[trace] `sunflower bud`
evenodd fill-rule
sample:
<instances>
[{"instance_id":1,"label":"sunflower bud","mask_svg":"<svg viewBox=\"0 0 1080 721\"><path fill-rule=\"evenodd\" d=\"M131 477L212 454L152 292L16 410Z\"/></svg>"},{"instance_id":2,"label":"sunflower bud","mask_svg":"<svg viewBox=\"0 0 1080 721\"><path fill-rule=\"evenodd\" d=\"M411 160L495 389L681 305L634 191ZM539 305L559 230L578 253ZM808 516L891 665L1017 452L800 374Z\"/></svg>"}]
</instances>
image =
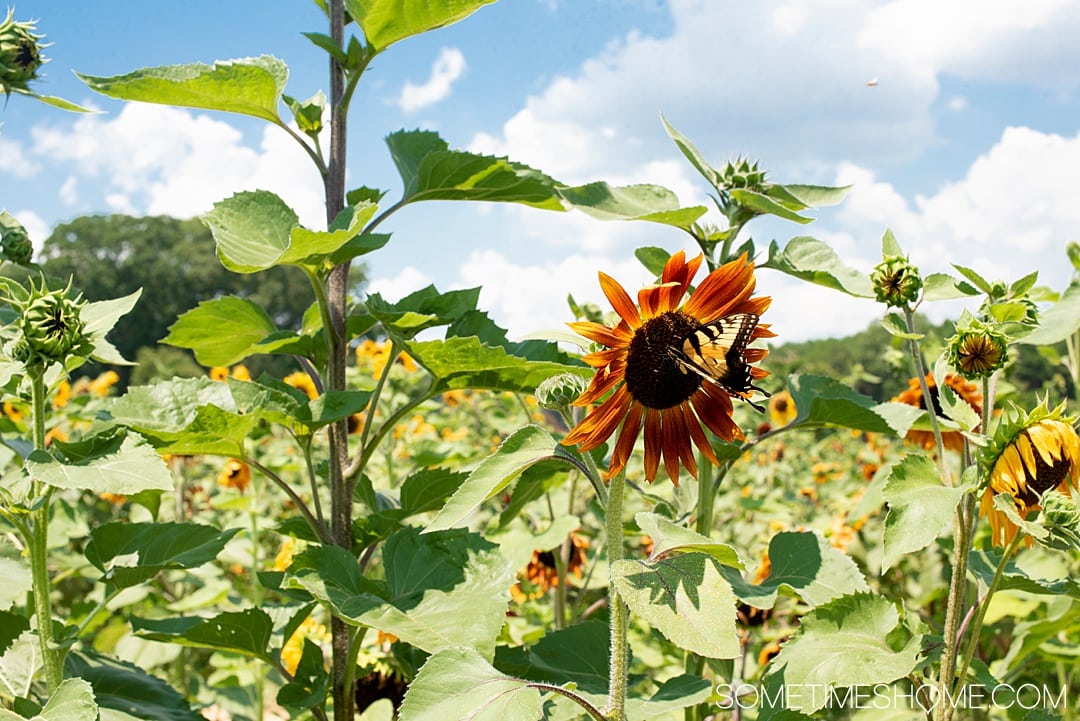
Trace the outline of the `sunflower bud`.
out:
<instances>
[{"instance_id":1,"label":"sunflower bud","mask_svg":"<svg viewBox=\"0 0 1080 721\"><path fill-rule=\"evenodd\" d=\"M745 159L739 159L728 163L721 171L721 182L725 189L746 189L761 193L766 192L765 181L766 172L758 168L757 162L751 163Z\"/></svg>"},{"instance_id":2,"label":"sunflower bud","mask_svg":"<svg viewBox=\"0 0 1080 721\"><path fill-rule=\"evenodd\" d=\"M886 303L889 307L897 307L909 305L917 300L923 284L918 269L905 258L900 256L892 256L886 258L874 268L871 279L877 301Z\"/></svg>"},{"instance_id":3,"label":"sunflower bud","mask_svg":"<svg viewBox=\"0 0 1080 721\"><path fill-rule=\"evenodd\" d=\"M1080 508L1078 508L1074 497L1055 491L1050 491L1043 496L1041 522L1048 534L1045 538L1039 539L1039 543L1047 547L1059 550L1080 550Z\"/></svg>"},{"instance_id":4,"label":"sunflower bud","mask_svg":"<svg viewBox=\"0 0 1080 721\"><path fill-rule=\"evenodd\" d=\"M25 228L7 212L2 212L0 216L0 258L6 259L20 265L29 265L33 254L33 247Z\"/></svg>"},{"instance_id":5,"label":"sunflower bud","mask_svg":"<svg viewBox=\"0 0 1080 721\"><path fill-rule=\"evenodd\" d=\"M31 285L29 296L23 305L19 326L22 335L13 348L13 354L26 365L48 365L52 363L62 363L70 353L86 343L88 339L84 332L84 323L80 317L81 309L85 304L80 295L72 299L69 287L63 290L49 291L44 285L39 289Z\"/></svg>"},{"instance_id":6,"label":"sunflower bud","mask_svg":"<svg viewBox=\"0 0 1080 721\"><path fill-rule=\"evenodd\" d=\"M587 382L579 376L568 373L563 373L551 377L540 383L536 390L535 395L540 406L549 410L559 410L570 406L584 391L587 386Z\"/></svg>"},{"instance_id":7,"label":"sunflower bud","mask_svg":"<svg viewBox=\"0 0 1080 721\"><path fill-rule=\"evenodd\" d=\"M27 91L29 82L37 77L36 72L44 62L39 41L43 36L34 33L34 22L15 22L13 18L13 10L9 9L7 16L0 26L0 87L6 95L16 91Z\"/></svg>"},{"instance_id":8,"label":"sunflower bud","mask_svg":"<svg viewBox=\"0 0 1080 721\"><path fill-rule=\"evenodd\" d=\"M1007 360L1007 340L1004 334L992 325L973 319L946 342L946 361L968 380L987 377L1004 366Z\"/></svg>"}]
</instances>

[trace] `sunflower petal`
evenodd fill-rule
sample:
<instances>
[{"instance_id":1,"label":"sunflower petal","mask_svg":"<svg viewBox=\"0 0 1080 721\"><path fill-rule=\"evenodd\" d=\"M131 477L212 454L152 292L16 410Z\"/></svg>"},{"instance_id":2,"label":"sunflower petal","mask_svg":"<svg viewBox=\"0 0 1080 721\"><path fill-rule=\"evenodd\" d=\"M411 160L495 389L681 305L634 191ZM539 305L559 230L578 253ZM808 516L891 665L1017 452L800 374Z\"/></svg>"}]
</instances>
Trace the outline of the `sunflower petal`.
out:
<instances>
[{"instance_id":1,"label":"sunflower petal","mask_svg":"<svg viewBox=\"0 0 1080 721\"><path fill-rule=\"evenodd\" d=\"M662 433L661 428L662 416L660 411L651 408L646 411L645 422L645 453L644 464L645 478L651 483L655 479L661 455L662 443Z\"/></svg>"},{"instance_id":2,"label":"sunflower petal","mask_svg":"<svg viewBox=\"0 0 1080 721\"><path fill-rule=\"evenodd\" d=\"M600 285L603 292L617 314L632 328L636 329L642 325L638 309L623 287L613 278L602 272L599 272Z\"/></svg>"},{"instance_id":3,"label":"sunflower petal","mask_svg":"<svg viewBox=\"0 0 1080 721\"><path fill-rule=\"evenodd\" d=\"M632 452L640 431L644 406L633 401L628 410L612 454L608 474L608 479L625 468L626 462Z\"/></svg>"},{"instance_id":4,"label":"sunflower petal","mask_svg":"<svg viewBox=\"0 0 1080 721\"><path fill-rule=\"evenodd\" d=\"M684 415L686 426L693 441L705 458L715 465L719 464L711 445L701 426L701 423L692 409L693 408L685 403L680 406Z\"/></svg>"},{"instance_id":5,"label":"sunflower petal","mask_svg":"<svg viewBox=\"0 0 1080 721\"><path fill-rule=\"evenodd\" d=\"M608 347L620 347L626 344L627 339L620 337L617 331L618 327L614 328L590 321L578 321L567 324L572 330L590 340Z\"/></svg>"},{"instance_id":6,"label":"sunflower petal","mask_svg":"<svg viewBox=\"0 0 1080 721\"><path fill-rule=\"evenodd\" d=\"M666 411L661 411L662 421L661 432L661 439L664 467L673 484L678 485L681 449L680 445L688 442L687 436L679 434L679 425L675 416Z\"/></svg>"},{"instance_id":7,"label":"sunflower petal","mask_svg":"<svg viewBox=\"0 0 1080 721\"><path fill-rule=\"evenodd\" d=\"M597 447L607 440L615 430L630 406L632 399L624 386L620 386L610 398L591 412L573 429L569 432L562 442L566 445L578 444L581 451L587 451Z\"/></svg>"}]
</instances>

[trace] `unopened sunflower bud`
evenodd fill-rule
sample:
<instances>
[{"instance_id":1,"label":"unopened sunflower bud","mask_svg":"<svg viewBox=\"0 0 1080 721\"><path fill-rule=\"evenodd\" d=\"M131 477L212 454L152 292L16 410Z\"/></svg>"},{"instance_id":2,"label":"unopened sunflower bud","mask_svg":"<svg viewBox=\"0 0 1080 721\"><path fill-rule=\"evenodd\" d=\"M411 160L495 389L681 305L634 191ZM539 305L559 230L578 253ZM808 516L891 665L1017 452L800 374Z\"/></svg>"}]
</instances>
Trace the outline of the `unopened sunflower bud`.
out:
<instances>
[{"instance_id":1,"label":"unopened sunflower bud","mask_svg":"<svg viewBox=\"0 0 1080 721\"><path fill-rule=\"evenodd\" d=\"M988 377L1004 366L1007 360L1007 339L1003 333L990 324L973 319L946 342L946 361L964 377L970 380Z\"/></svg>"},{"instance_id":2,"label":"unopened sunflower bud","mask_svg":"<svg viewBox=\"0 0 1080 721\"><path fill-rule=\"evenodd\" d=\"M34 33L34 22L15 22L13 18L13 10L9 9L7 16L0 26L0 89L6 94L16 91L27 91L29 83L37 77L36 72L44 61L41 55L41 46L39 42L43 36Z\"/></svg>"},{"instance_id":3,"label":"unopened sunflower bud","mask_svg":"<svg viewBox=\"0 0 1080 721\"><path fill-rule=\"evenodd\" d=\"M32 286L29 297L23 306L19 325L22 336L21 340L25 342L27 358L21 359L26 365L36 364L47 365L64 361L70 353L88 340L84 333L84 324L80 316L81 310L85 303L80 297L70 297L70 289L50 291L43 287L39 289Z\"/></svg>"},{"instance_id":4,"label":"unopened sunflower bud","mask_svg":"<svg viewBox=\"0 0 1080 721\"><path fill-rule=\"evenodd\" d=\"M748 189L760 193L766 191L765 182L766 172L758 168L757 162L751 163L746 159L738 159L727 164L721 171L721 182L726 189Z\"/></svg>"},{"instance_id":5,"label":"unopened sunflower bud","mask_svg":"<svg viewBox=\"0 0 1080 721\"><path fill-rule=\"evenodd\" d=\"M19 265L29 265L33 254L33 247L31 241L24 228L16 222L10 225L0 222L0 256ZM0 221L7 220L3 217Z\"/></svg>"},{"instance_id":6,"label":"unopened sunflower bud","mask_svg":"<svg viewBox=\"0 0 1080 721\"><path fill-rule=\"evenodd\" d=\"M899 307L912 304L917 300L923 284L918 269L905 258L900 256L892 256L885 259L875 267L870 277L877 301L886 303L889 307Z\"/></svg>"},{"instance_id":7,"label":"unopened sunflower bud","mask_svg":"<svg viewBox=\"0 0 1080 721\"><path fill-rule=\"evenodd\" d=\"M586 380L576 375L568 373L563 373L551 377L540 383L536 390L535 395L540 406L549 410L556 410L563 409L569 406L583 393L587 386Z\"/></svg>"},{"instance_id":8,"label":"unopened sunflower bud","mask_svg":"<svg viewBox=\"0 0 1080 721\"><path fill-rule=\"evenodd\" d=\"M1076 499L1071 496L1055 491L1045 493L1041 500L1042 509L1041 524L1048 532L1047 537L1037 539L1040 544L1053 549L1069 551L1080 550L1080 509L1077 508Z\"/></svg>"}]
</instances>

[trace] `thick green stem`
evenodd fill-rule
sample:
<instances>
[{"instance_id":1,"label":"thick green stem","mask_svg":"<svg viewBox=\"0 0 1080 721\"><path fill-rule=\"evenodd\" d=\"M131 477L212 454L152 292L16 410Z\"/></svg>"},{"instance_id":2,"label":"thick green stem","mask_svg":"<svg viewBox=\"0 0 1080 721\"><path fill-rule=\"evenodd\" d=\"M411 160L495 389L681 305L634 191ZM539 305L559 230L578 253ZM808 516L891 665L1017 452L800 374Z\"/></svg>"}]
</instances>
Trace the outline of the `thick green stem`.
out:
<instances>
[{"instance_id":1,"label":"thick green stem","mask_svg":"<svg viewBox=\"0 0 1080 721\"><path fill-rule=\"evenodd\" d=\"M610 650L609 687L609 702L603 713L609 721L624 721L628 679L628 609L609 579ZM624 546L622 516L623 494L625 483L625 471L621 471L610 478L605 513L607 555L610 569L624 558Z\"/></svg>"},{"instance_id":2,"label":"thick green stem","mask_svg":"<svg viewBox=\"0 0 1080 721\"><path fill-rule=\"evenodd\" d=\"M50 598L51 584L48 567L48 527L51 490L35 482L34 495L42 494L35 508L31 513L32 525L26 540L32 576L32 593L48 693L50 697L59 687L63 679L62 668L62 653L54 640ZM45 448L45 416L46 394L43 377L43 371L30 371L32 399L33 446L39 450Z\"/></svg>"}]
</instances>

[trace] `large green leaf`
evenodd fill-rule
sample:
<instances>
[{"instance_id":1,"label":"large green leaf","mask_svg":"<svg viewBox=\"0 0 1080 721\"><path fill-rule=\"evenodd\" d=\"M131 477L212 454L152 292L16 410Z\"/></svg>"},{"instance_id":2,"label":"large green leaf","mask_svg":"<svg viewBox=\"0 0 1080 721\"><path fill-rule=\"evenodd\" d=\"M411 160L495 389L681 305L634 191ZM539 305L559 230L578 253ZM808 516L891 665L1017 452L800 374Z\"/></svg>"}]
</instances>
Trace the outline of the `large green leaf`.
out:
<instances>
[{"instance_id":1,"label":"large green leaf","mask_svg":"<svg viewBox=\"0 0 1080 721\"><path fill-rule=\"evenodd\" d=\"M1021 343L1036 345L1052 345L1072 336L1080 329L1080 281L1074 280L1068 287L1055 304L1040 314L1039 325L1035 330L1020 339Z\"/></svg>"},{"instance_id":2,"label":"large green leaf","mask_svg":"<svg viewBox=\"0 0 1080 721\"><path fill-rule=\"evenodd\" d=\"M524 471L535 464L550 460L572 463L572 458L547 431L537 426L529 425L515 432L503 441L495 453L481 462L449 499L428 527L425 532L435 532L458 526L485 501L499 493Z\"/></svg>"},{"instance_id":3,"label":"large green leaf","mask_svg":"<svg viewBox=\"0 0 1080 721\"><path fill-rule=\"evenodd\" d=\"M110 493L128 495L150 490L166 491L173 489L173 478L157 452L140 438L134 435L120 434L119 443L112 443L97 453L81 458L70 458L66 463L44 450L34 450L26 460L26 469L31 476L53 487L91 491L95 493ZM73 445L68 448L80 448Z\"/></svg>"},{"instance_id":4,"label":"large green leaf","mask_svg":"<svg viewBox=\"0 0 1080 721\"><path fill-rule=\"evenodd\" d=\"M80 317L84 324L84 332L91 340L94 347L91 356L95 361L115 365L133 365L129 361L123 358L112 344L106 340L106 335L120 318L132 310L141 295L141 289L123 297L86 303L80 311Z\"/></svg>"},{"instance_id":5,"label":"large green leaf","mask_svg":"<svg viewBox=\"0 0 1080 721\"><path fill-rule=\"evenodd\" d=\"M464 289L440 293L432 284L406 296L395 303L388 303L378 292L368 297L366 305L371 316L380 322L390 337L402 341L411 339L420 331L439 326L447 325L461 318L470 311L475 310L479 299L480 288Z\"/></svg>"},{"instance_id":6,"label":"large green leaf","mask_svg":"<svg viewBox=\"0 0 1080 721\"><path fill-rule=\"evenodd\" d=\"M567 372L589 377L593 370L580 366L571 366L549 361L531 361L511 354L502 348L485 346L475 337L455 337L442 340L408 343L407 352L434 377L431 392L468 388L532 393L541 382L556 374Z\"/></svg>"},{"instance_id":7,"label":"large green leaf","mask_svg":"<svg viewBox=\"0 0 1080 721\"><path fill-rule=\"evenodd\" d=\"M903 555L923 549L937 538L953 516L956 507L966 491L965 488L945 486L932 459L921 453L908 453L900 462L893 465L884 489L884 497L890 507L885 521L882 567L882 573L892 567Z\"/></svg>"},{"instance_id":8,"label":"large green leaf","mask_svg":"<svg viewBox=\"0 0 1080 721\"><path fill-rule=\"evenodd\" d=\"M145 721L200 721L201 717L179 693L163 680L149 674L141 668L91 651L71 652L65 657L65 675L85 679L92 687L98 707L120 711Z\"/></svg>"},{"instance_id":9,"label":"large green leaf","mask_svg":"<svg viewBox=\"0 0 1080 721\"><path fill-rule=\"evenodd\" d=\"M666 132L686 158L713 188L721 184L721 176L705 159L689 139L677 130L661 114L661 120Z\"/></svg>"},{"instance_id":10,"label":"large green leaf","mask_svg":"<svg viewBox=\"0 0 1080 721\"><path fill-rule=\"evenodd\" d=\"M836 252L823 242L811 237L801 236L791 239L781 252L775 242L770 247L768 260L758 267L776 269L789 275L840 291L856 297L872 298L874 295L868 275L848 266Z\"/></svg>"},{"instance_id":11,"label":"large green leaf","mask_svg":"<svg viewBox=\"0 0 1080 721\"><path fill-rule=\"evenodd\" d=\"M607 220L642 220L660 223L688 230L707 210L705 206L680 207L676 195L666 188L654 185L611 186L604 182L600 181L585 185L560 189L560 194L570 205L594 217Z\"/></svg>"},{"instance_id":12,"label":"large green leaf","mask_svg":"<svg viewBox=\"0 0 1080 721\"><path fill-rule=\"evenodd\" d=\"M720 565L712 556L701 553L687 553L649 564L635 560L620 560L611 567L611 580L619 595L633 612L682 649L710 658L733 658L742 652L736 626L736 600L730 585L722 575Z\"/></svg>"},{"instance_id":13,"label":"large green leaf","mask_svg":"<svg viewBox=\"0 0 1080 721\"><path fill-rule=\"evenodd\" d=\"M361 27L369 45L378 51L382 51L395 42L460 21L482 7L496 0L345 0L345 7L349 14Z\"/></svg>"},{"instance_id":14,"label":"large green leaf","mask_svg":"<svg viewBox=\"0 0 1080 721\"><path fill-rule=\"evenodd\" d=\"M528 681L508 676L498 671L474 650L466 648L451 648L438 651L429 658L409 687L399 712L400 721L531 721L542 718L539 691Z\"/></svg>"},{"instance_id":15,"label":"large green leaf","mask_svg":"<svg viewBox=\"0 0 1080 721\"><path fill-rule=\"evenodd\" d=\"M123 75L108 77L100 77L77 74L91 89L113 98L244 114L281 124L278 112L279 102L288 77L288 69L282 61L271 56L264 56L215 62L212 66L203 63L145 68Z\"/></svg>"},{"instance_id":16,"label":"large green leaf","mask_svg":"<svg viewBox=\"0 0 1080 721\"><path fill-rule=\"evenodd\" d=\"M0 657L0 693L10 698L20 697L29 698L31 688L35 675L42 666L40 643L35 631L25 630L17 636Z\"/></svg>"},{"instance_id":17,"label":"large green leaf","mask_svg":"<svg viewBox=\"0 0 1080 721\"><path fill-rule=\"evenodd\" d=\"M784 589L794 593L810 606L817 606L850 593L868 591L869 587L854 561L848 556L832 546L822 536L809 532L780 532L771 539L768 552L771 568L769 576L759 585L748 584L734 569L724 569L724 575L731 583L736 595L741 601L758 608L772 608L779 590Z\"/></svg>"},{"instance_id":18,"label":"large green leaf","mask_svg":"<svg viewBox=\"0 0 1080 721\"><path fill-rule=\"evenodd\" d=\"M794 375L789 380L789 389L797 410L797 416L792 425L826 426L850 428L863 431L884 433L902 437L923 411L913 406L899 403L880 403L828 377L809 375Z\"/></svg>"},{"instance_id":19,"label":"large green leaf","mask_svg":"<svg viewBox=\"0 0 1080 721\"><path fill-rule=\"evenodd\" d=\"M426 200L476 200L520 203L549 210L565 211L558 192L559 183L533 168L506 159L452 150L434 131L397 131L387 137L387 143L404 185L403 202Z\"/></svg>"},{"instance_id":20,"label":"large green leaf","mask_svg":"<svg viewBox=\"0 0 1080 721\"><path fill-rule=\"evenodd\" d=\"M237 612L223 612L211 618L191 617L177 617L162 619L131 618L132 629L137 636L151 640L176 643L181 645L233 652L271 662L268 646L273 628L273 623L269 615L261 609L253 608Z\"/></svg>"},{"instance_id":21,"label":"large green leaf","mask_svg":"<svg viewBox=\"0 0 1080 721\"><path fill-rule=\"evenodd\" d=\"M197 307L183 313L169 329L169 334L161 341L167 344L192 350L198 362L206 366L230 366L252 355L252 348L277 330L276 325L263 308L252 301L234 296L225 296L201 302Z\"/></svg>"},{"instance_id":22,"label":"large green leaf","mask_svg":"<svg viewBox=\"0 0 1080 721\"><path fill-rule=\"evenodd\" d=\"M500 553L498 547L479 536L459 529L421 535L419 528L403 528L390 535L383 547L383 565L386 575L385 587L381 587L362 576L352 554L335 546L313 546L294 559L286 583L306 590L350 623L369 626L390 633L430 653L452 646L467 646L477 649L487 658L493 656L496 638L502 626L515 569Z\"/></svg>"},{"instance_id":23,"label":"large green leaf","mask_svg":"<svg viewBox=\"0 0 1080 721\"><path fill-rule=\"evenodd\" d=\"M17 601L21 602L25 600L25 594L32 588L32 577L28 563L18 558L0 557L0 578L4 578L4 583L0 587L0 611L8 609Z\"/></svg>"},{"instance_id":24,"label":"large green leaf","mask_svg":"<svg viewBox=\"0 0 1080 721\"><path fill-rule=\"evenodd\" d=\"M528 647L516 647L500 646L496 651L494 663L499 670L523 679L559 685L573 683L578 689L598 694L607 692L609 669L610 641L607 623L588 621L567 628L547 633L534 644Z\"/></svg>"},{"instance_id":25,"label":"large green leaf","mask_svg":"<svg viewBox=\"0 0 1080 721\"><path fill-rule=\"evenodd\" d=\"M1017 566L1014 559L1006 563L998 583L1001 590L1016 590L1031 594L1049 596L1067 596L1074 599L1080 599L1080 583L1069 577L1054 579L1037 578ZM997 567L1000 563L1001 553L996 550L977 550L970 553L968 570L975 577L988 586L993 580Z\"/></svg>"},{"instance_id":26,"label":"large green leaf","mask_svg":"<svg viewBox=\"0 0 1080 721\"><path fill-rule=\"evenodd\" d=\"M97 721L99 712L91 686L85 679L68 678L63 680L39 712L34 717L35 721ZM26 721L21 715L0 706L0 721Z\"/></svg>"},{"instance_id":27,"label":"large green leaf","mask_svg":"<svg viewBox=\"0 0 1080 721\"><path fill-rule=\"evenodd\" d=\"M907 676L919 663L923 638L914 635L900 650L893 650L888 637L899 628L899 616L893 601L867 592L834 599L803 616L795 636L785 644L771 665L774 673L782 669L785 684L790 688L797 684L807 689L813 685L823 690L829 687L870 686L889 683ZM810 713L824 707L829 696L824 692L816 694L800 694L788 697L788 707Z\"/></svg>"},{"instance_id":28,"label":"large green leaf","mask_svg":"<svg viewBox=\"0 0 1080 721\"><path fill-rule=\"evenodd\" d=\"M649 561L653 561L671 555L692 552L708 554L724 565L745 571L745 566L734 548L728 545L714 541L683 526L678 525L659 515L652 513L641 512L635 515L635 519L640 529L653 540L654 544Z\"/></svg>"},{"instance_id":29,"label":"large green leaf","mask_svg":"<svg viewBox=\"0 0 1080 721\"><path fill-rule=\"evenodd\" d=\"M84 551L87 559L99 570L105 573L105 580L119 589L141 584L165 568L192 568L211 562L240 529L231 529L223 532L211 526L192 523L122 523L116 522L94 527L90 533L90 540Z\"/></svg>"}]
</instances>

